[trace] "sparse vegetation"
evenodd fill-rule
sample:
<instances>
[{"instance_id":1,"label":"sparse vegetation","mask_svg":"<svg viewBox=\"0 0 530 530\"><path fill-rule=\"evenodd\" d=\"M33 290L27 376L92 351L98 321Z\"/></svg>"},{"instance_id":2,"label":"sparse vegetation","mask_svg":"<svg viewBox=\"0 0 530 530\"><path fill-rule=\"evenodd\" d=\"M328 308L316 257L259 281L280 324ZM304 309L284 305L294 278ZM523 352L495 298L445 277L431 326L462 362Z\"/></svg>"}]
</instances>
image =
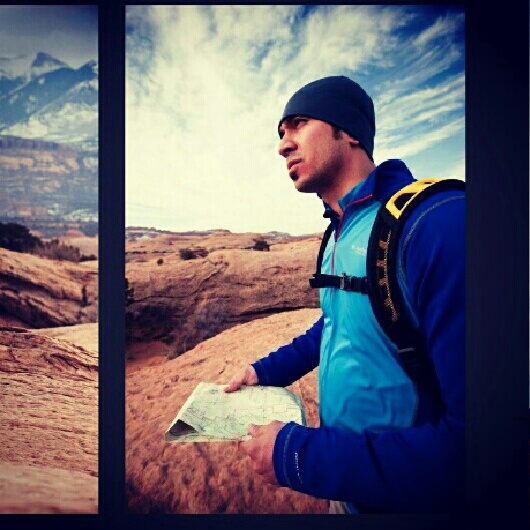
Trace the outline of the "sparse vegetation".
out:
<instances>
[{"instance_id":1,"label":"sparse vegetation","mask_svg":"<svg viewBox=\"0 0 530 530\"><path fill-rule=\"evenodd\" d=\"M29 229L25 226L17 223L0 223L0 247L16 252L30 252L43 244L39 238L31 234Z\"/></svg>"},{"instance_id":2,"label":"sparse vegetation","mask_svg":"<svg viewBox=\"0 0 530 530\"><path fill-rule=\"evenodd\" d=\"M77 221L65 222L59 217L49 218L49 219L30 217L8 217L5 215L0 215L0 223L14 223L28 227L32 234L41 238L49 239L65 237L65 233L70 230L74 230L80 232L87 238L97 237L98 233L98 222L92 222Z\"/></svg>"},{"instance_id":3,"label":"sparse vegetation","mask_svg":"<svg viewBox=\"0 0 530 530\"><path fill-rule=\"evenodd\" d=\"M196 259L197 255L194 251L188 248L184 248L179 250L179 254L181 259L184 260L189 260Z\"/></svg>"},{"instance_id":4,"label":"sparse vegetation","mask_svg":"<svg viewBox=\"0 0 530 530\"><path fill-rule=\"evenodd\" d=\"M160 257L157 261L157 265L159 265L159 266L163 264L164 262L165 261L161 258Z\"/></svg>"},{"instance_id":5,"label":"sparse vegetation","mask_svg":"<svg viewBox=\"0 0 530 530\"><path fill-rule=\"evenodd\" d=\"M183 248L179 250L179 254L182 260L188 260L195 259L198 257L205 257L210 253L207 249L203 247L195 247L191 248Z\"/></svg>"},{"instance_id":6,"label":"sparse vegetation","mask_svg":"<svg viewBox=\"0 0 530 530\"><path fill-rule=\"evenodd\" d=\"M255 243L253 247L252 246L253 250L262 251L269 251L270 246L266 240L262 239L255 239L254 241Z\"/></svg>"},{"instance_id":7,"label":"sparse vegetation","mask_svg":"<svg viewBox=\"0 0 530 530\"><path fill-rule=\"evenodd\" d=\"M64 244L57 239L54 239L48 242L44 242L39 246L38 246L30 253L50 259L63 260L77 263L81 261L81 257L80 248Z\"/></svg>"},{"instance_id":8,"label":"sparse vegetation","mask_svg":"<svg viewBox=\"0 0 530 530\"><path fill-rule=\"evenodd\" d=\"M51 259L71 261L77 263L81 261L97 260L96 255L81 255L80 248L65 244L56 239L49 241L44 241L38 237L31 234L30 230L24 225L17 223L0 223L0 247L16 252L27 253Z\"/></svg>"}]
</instances>

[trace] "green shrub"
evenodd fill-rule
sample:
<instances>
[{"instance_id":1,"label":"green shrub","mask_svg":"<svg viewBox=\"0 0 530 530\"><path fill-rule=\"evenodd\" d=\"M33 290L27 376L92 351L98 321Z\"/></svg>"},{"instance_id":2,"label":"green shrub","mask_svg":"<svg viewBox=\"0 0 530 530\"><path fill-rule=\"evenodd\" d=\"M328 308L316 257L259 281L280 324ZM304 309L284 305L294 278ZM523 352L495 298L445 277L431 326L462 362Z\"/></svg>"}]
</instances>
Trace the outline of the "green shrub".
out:
<instances>
[{"instance_id":1,"label":"green shrub","mask_svg":"<svg viewBox=\"0 0 530 530\"><path fill-rule=\"evenodd\" d=\"M187 260L196 259L196 253L192 250L188 248L184 248L186 249L180 249L179 252L180 258L183 260Z\"/></svg>"},{"instance_id":2,"label":"green shrub","mask_svg":"<svg viewBox=\"0 0 530 530\"><path fill-rule=\"evenodd\" d=\"M50 259L69 261L78 263L81 259L80 248L61 243L57 238L50 241L43 243L43 245L35 248L32 252L33 254Z\"/></svg>"},{"instance_id":3,"label":"green shrub","mask_svg":"<svg viewBox=\"0 0 530 530\"><path fill-rule=\"evenodd\" d=\"M0 223L0 247L16 252L30 252L42 245L42 241L37 237L32 235L26 226L16 223Z\"/></svg>"},{"instance_id":4,"label":"green shrub","mask_svg":"<svg viewBox=\"0 0 530 530\"><path fill-rule=\"evenodd\" d=\"M16 252L23 252L51 259L62 260L76 262L94 260L99 259L94 255L82 256L79 248L65 244L56 239L44 242L39 238L31 234L29 229L25 226L17 223L0 223L0 247Z\"/></svg>"},{"instance_id":5,"label":"green shrub","mask_svg":"<svg viewBox=\"0 0 530 530\"><path fill-rule=\"evenodd\" d=\"M269 251L269 245L267 241L262 239L256 239L253 247L253 250L264 251Z\"/></svg>"}]
</instances>

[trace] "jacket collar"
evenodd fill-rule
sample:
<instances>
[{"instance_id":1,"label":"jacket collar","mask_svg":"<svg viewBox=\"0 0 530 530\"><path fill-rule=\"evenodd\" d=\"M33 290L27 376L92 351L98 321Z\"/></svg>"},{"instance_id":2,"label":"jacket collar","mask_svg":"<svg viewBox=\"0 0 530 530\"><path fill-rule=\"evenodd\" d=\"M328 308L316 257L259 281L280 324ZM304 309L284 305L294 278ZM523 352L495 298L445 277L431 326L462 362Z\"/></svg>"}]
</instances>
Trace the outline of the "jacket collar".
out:
<instances>
[{"instance_id":1,"label":"jacket collar","mask_svg":"<svg viewBox=\"0 0 530 530\"><path fill-rule=\"evenodd\" d=\"M381 201L387 199L394 193L410 182L414 180L410 171L403 161L396 159L389 159L379 165L369 174L367 178L355 186L338 201L343 211L352 203L357 201L361 201L365 198L371 198ZM325 210L324 217L334 217L336 214L328 204L323 201Z\"/></svg>"}]
</instances>

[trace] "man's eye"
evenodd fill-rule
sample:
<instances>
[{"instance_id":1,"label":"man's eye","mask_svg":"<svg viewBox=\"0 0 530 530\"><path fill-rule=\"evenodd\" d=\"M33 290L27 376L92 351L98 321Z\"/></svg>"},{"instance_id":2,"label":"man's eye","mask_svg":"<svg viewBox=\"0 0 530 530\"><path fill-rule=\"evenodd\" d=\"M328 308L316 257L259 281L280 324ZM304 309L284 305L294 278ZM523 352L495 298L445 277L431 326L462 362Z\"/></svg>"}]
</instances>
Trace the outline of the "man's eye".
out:
<instances>
[{"instance_id":1,"label":"man's eye","mask_svg":"<svg viewBox=\"0 0 530 530\"><path fill-rule=\"evenodd\" d=\"M294 121L294 125L297 126L301 123L307 121L305 118L295 118Z\"/></svg>"}]
</instances>

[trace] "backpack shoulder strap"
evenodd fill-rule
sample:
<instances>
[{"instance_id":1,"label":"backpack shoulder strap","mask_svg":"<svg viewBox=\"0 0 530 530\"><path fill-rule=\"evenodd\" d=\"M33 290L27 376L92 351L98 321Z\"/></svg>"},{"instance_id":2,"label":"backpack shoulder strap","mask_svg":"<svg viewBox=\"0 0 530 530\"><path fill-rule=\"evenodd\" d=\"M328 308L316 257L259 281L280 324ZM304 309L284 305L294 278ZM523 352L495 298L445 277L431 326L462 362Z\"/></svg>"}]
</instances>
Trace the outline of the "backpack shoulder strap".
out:
<instances>
[{"instance_id":1,"label":"backpack shoulder strap","mask_svg":"<svg viewBox=\"0 0 530 530\"><path fill-rule=\"evenodd\" d=\"M418 205L427 198L440 191L453 189L465 191L465 183L457 179L424 179L413 182L396 192L379 208L370 236L367 253L367 273L368 291L374 313L383 330L398 347L398 350L405 372L416 382L426 377L427 361L422 337L410 321L404 298L398 283L397 272L397 258L399 241L406 221Z\"/></svg>"},{"instance_id":2,"label":"backpack shoulder strap","mask_svg":"<svg viewBox=\"0 0 530 530\"><path fill-rule=\"evenodd\" d=\"M347 276L345 273L339 276L334 275L322 274L321 269L324 253L330 237L334 230L332 223L330 223L323 234L317 259L316 270L312 278L309 279L309 283L312 288L334 287L342 290L358 292L367 294L367 282L366 277Z\"/></svg>"}]
</instances>

